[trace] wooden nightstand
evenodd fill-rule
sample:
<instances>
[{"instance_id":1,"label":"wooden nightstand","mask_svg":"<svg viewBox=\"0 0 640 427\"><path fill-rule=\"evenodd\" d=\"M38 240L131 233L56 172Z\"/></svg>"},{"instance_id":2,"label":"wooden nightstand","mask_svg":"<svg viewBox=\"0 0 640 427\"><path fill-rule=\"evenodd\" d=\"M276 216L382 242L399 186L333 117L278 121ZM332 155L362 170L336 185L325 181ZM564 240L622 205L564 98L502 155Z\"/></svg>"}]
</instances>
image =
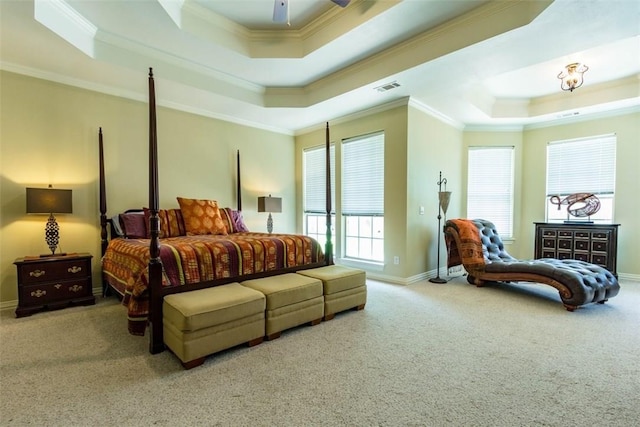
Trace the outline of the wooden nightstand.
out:
<instances>
[{"instance_id":1,"label":"wooden nightstand","mask_svg":"<svg viewBox=\"0 0 640 427\"><path fill-rule=\"evenodd\" d=\"M16 317L28 316L36 312L46 309L58 309L73 305L90 305L95 304L95 298L92 291L91 255L86 253L78 253L61 256L39 257L28 257L17 259L14 263L17 267L18 295L19 300L16 312Z\"/></svg>"}]
</instances>

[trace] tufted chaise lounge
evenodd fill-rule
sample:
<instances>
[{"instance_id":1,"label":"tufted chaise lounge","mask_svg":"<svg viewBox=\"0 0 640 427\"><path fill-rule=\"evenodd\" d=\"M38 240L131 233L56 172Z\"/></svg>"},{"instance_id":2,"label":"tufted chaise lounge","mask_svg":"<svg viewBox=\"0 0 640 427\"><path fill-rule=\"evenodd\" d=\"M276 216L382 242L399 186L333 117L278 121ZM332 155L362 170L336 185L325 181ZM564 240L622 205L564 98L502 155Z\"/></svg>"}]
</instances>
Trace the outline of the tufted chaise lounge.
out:
<instances>
[{"instance_id":1,"label":"tufted chaise lounge","mask_svg":"<svg viewBox=\"0 0 640 427\"><path fill-rule=\"evenodd\" d=\"M507 253L503 243L493 223L483 219L469 220L453 219L445 223L445 237L448 253L448 268L462 264L468 274L468 282L480 287L487 281L517 282L522 281L547 284L558 290L562 301L567 310L572 311L579 306L594 302L603 303L618 294L620 288L617 278L609 271L603 267L586 262L566 259L562 260L548 258L532 260L519 260Z\"/></svg>"}]
</instances>

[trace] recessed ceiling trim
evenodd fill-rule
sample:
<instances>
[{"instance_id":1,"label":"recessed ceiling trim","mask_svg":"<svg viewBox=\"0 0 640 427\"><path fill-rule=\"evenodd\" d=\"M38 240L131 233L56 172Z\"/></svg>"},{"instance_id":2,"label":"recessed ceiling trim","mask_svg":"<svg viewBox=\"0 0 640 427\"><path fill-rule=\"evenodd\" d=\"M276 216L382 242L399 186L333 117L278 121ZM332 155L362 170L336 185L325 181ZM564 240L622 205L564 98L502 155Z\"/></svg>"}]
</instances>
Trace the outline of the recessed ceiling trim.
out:
<instances>
[{"instance_id":1,"label":"recessed ceiling trim","mask_svg":"<svg viewBox=\"0 0 640 427\"><path fill-rule=\"evenodd\" d=\"M366 86L407 70L487 39L530 23L537 16L550 4L551 0L533 2L490 2L434 28L433 30L422 33L381 52L370 56L354 64L341 69L304 87L301 93L305 93L308 105L316 104L360 87ZM267 88L265 99L265 106L283 106L278 99L271 98L271 94L275 95L285 88L278 88L277 92Z\"/></svg>"},{"instance_id":2,"label":"recessed ceiling trim","mask_svg":"<svg viewBox=\"0 0 640 427\"><path fill-rule=\"evenodd\" d=\"M94 39L98 30L96 26L94 25L63 0L34 0L34 18L39 22L90 57L94 59Z\"/></svg>"}]
</instances>

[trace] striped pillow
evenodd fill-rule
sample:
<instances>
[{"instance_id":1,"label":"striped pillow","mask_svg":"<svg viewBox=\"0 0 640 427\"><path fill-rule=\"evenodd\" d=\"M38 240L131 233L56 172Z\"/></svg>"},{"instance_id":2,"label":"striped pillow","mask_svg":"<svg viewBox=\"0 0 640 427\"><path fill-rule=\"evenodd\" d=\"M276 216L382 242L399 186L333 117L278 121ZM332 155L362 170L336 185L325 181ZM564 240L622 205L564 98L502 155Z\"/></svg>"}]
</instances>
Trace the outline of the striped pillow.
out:
<instances>
[{"instance_id":1,"label":"striped pillow","mask_svg":"<svg viewBox=\"0 0 640 427\"><path fill-rule=\"evenodd\" d=\"M160 209L158 212L159 221L160 223L159 238L176 237L186 235L186 228L182 213L180 209ZM150 210L148 208L144 208L145 224L146 222L148 228L150 214ZM147 229L147 238L150 238L150 233Z\"/></svg>"}]
</instances>

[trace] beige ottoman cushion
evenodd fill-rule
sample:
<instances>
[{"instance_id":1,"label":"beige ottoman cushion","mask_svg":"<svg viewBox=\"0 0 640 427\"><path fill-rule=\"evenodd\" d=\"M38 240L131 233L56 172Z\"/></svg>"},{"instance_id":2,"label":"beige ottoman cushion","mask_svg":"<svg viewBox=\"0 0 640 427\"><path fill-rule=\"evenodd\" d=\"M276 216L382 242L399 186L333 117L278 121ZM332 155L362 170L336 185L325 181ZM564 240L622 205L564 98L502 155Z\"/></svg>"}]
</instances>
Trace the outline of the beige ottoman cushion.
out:
<instances>
[{"instance_id":1,"label":"beige ottoman cushion","mask_svg":"<svg viewBox=\"0 0 640 427\"><path fill-rule=\"evenodd\" d=\"M323 318L324 310L323 286L320 280L291 273L279 275L245 281L241 282L242 285L260 292L266 296L266 326L265 335L269 338L275 338L281 331L309 322L316 322Z\"/></svg>"},{"instance_id":2,"label":"beige ottoman cushion","mask_svg":"<svg viewBox=\"0 0 640 427\"><path fill-rule=\"evenodd\" d=\"M265 326L264 312L266 304L264 294L235 283L215 287L169 295L164 298L163 311L164 343L185 363L228 348L263 337Z\"/></svg>"},{"instance_id":3,"label":"beige ottoman cushion","mask_svg":"<svg viewBox=\"0 0 640 427\"><path fill-rule=\"evenodd\" d=\"M325 319L328 320L336 313L353 308L363 308L366 303L366 273L362 270L336 265L330 265L312 269L297 271L298 274L319 279L323 282L323 290L325 302L324 313Z\"/></svg>"}]
</instances>

